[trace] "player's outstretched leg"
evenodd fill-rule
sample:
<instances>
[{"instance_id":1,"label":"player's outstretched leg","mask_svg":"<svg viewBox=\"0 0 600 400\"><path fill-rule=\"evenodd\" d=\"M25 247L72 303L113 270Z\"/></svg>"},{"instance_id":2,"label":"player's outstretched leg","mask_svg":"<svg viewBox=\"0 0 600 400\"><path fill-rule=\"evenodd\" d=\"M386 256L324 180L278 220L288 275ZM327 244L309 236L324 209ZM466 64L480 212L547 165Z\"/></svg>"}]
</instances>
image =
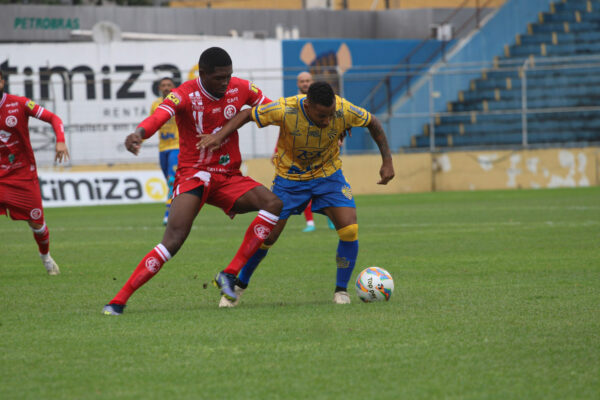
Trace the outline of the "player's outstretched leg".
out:
<instances>
[{"instance_id":1,"label":"player's outstretched leg","mask_svg":"<svg viewBox=\"0 0 600 400\"><path fill-rule=\"evenodd\" d=\"M159 272L163 265L171 258L171 254L161 242L143 258L121 290L117 294L103 309L103 314L108 315L121 315L130 296L138 289Z\"/></svg>"},{"instance_id":2,"label":"player's outstretched leg","mask_svg":"<svg viewBox=\"0 0 600 400\"><path fill-rule=\"evenodd\" d=\"M336 257L337 265L337 271L336 288L333 301L337 304L349 304L351 301L347 291L347 287L355 265L358 253L358 224L352 224L337 230L340 239L338 245Z\"/></svg>"},{"instance_id":3,"label":"player's outstretched leg","mask_svg":"<svg viewBox=\"0 0 600 400\"><path fill-rule=\"evenodd\" d=\"M214 285L221 289L221 294L231 301L237 300L237 296L235 292L235 280L237 275L250 258L260 247L278 221L279 217L264 210L260 210L257 217L252 221L245 234L244 239L241 245L233 259L227 267L216 275L213 281Z\"/></svg>"},{"instance_id":4,"label":"player's outstretched leg","mask_svg":"<svg viewBox=\"0 0 600 400\"><path fill-rule=\"evenodd\" d=\"M40 257L44 266L46 270L49 275L56 275L60 274L60 270L57 264L50 255L49 250L49 231L45 222L44 222L40 228L39 225L30 222L30 227L33 233L34 238L38 246Z\"/></svg>"}]
</instances>

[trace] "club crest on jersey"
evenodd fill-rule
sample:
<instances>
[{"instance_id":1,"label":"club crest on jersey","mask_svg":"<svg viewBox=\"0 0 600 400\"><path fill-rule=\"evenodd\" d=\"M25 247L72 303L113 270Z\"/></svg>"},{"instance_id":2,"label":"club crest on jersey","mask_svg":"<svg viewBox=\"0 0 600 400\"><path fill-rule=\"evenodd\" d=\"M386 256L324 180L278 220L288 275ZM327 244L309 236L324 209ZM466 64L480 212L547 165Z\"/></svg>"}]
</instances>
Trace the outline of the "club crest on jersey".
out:
<instances>
[{"instance_id":1,"label":"club crest on jersey","mask_svg":"<svg viewBox=\"0 0 600 400\"><path fill-rule=\"evenodd\" d=\"M16 117L12 115L10 115L6 118L5 122L8 127L14 127L17 125L18 121Z\"/></svg>"},{"instance_id":2,"label":"club crest on jersey","mask_svg":"<svg viewBox=\"0 0 600 400\"><path fill-rule=\"evenodd\" d=\"M234 117L237 112L236 108L234 105L228 104L224 109L224 117L229 120L230 119Z\"/></svg>"},{"instance_id":3,"label":"club crest on jersey","mask_svg":"<svg viewBox=\"0 0 600 400\"><path fill-rule=\"evenodd\" d=\"M239 92L239 90L236 86L236 88L234 88L227 90L226 94L234 94Z\"/></svg>"},{"instance_id":4,"label":"club crest on jersey","mask_svg":"<svg viewBox=\"0 0 600 400\"><path fill-rule=\"evenodd\" d=\"M4 142L2 143L7 143L10 138L11 134L11 133L1 130L0 131L0 141Z\"/></svg>"},{"instance_id":5,"label":"club crest on jersey","mask_svg":"<svg viewBox=\"0 0 600 400\"><path fill-rule=\"evenodd\" d=\"M30 100L26 103L26 105L29 109L33 111L34 107L35 109L36 103L34 101Z\"/></svg>"},{"instance_id":6,"label":"club crest on jersey","mask_svg":"<svg viewBox=\"0 0 600 400\"><path fill-rule=\"evenodd\" d=\"M30 211L30 216L33 220L37 220L38 219L42 216L42 212L40 208L35 208Z\"/></svg>"},{"instance_id":7,"label":"club crest on jersey","mask_svg":"<svg viewBox=\"0 0 600 400\"><path fill-rule=\"evenodd\" d=\"M344 185L341 190L343 195L350 200L351 200L353 196L352 193L351 187L347 185Z\"/></svg>"},{"instance_id":8,"label":"club crest on jersey","mask_svg":"<svg viewBox=\"0 0 600 400\"><path fill-rule=\"evenodd\" d=\"M342 109L338 109L337 111L336 109L335 116L337 118L343 118L344 114Z\"/></svg>"}]
</instances>

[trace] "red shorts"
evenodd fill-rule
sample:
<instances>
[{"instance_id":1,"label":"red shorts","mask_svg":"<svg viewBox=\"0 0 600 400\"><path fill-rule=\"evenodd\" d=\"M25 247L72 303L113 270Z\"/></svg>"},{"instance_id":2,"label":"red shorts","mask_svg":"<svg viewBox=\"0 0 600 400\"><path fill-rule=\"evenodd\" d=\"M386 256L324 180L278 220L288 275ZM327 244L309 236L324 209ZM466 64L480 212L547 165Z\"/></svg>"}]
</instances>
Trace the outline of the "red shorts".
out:
<instances>
[{"instance_id":1,"label":"red shorts","mask_svg":"<svg viewBox=\"0 0 600 400\"><path fill-rule=\"evenodd\" d=\"M243 176L240 172L232 174L213 173L188 167L180 167L177 171L173 189L173 199L180 194L190 191L200 186L204 187L201 207L206 203L220 208L228 215L233 218L231 210L238 198L254 188L262 185L251 178Z\"/></svg>"},{"instance_id":2,"label":"red shorts","mask_svg":"<svg viewBox=\"0 0 600 400\"><path fill-rule=\"evenodd\" d=\"M18 180L8 181L9 180L0 181L0 215L7 215L7 210L12 220L25 220L40 224L44 223L44 218L40 188L38 179L28 181Z\"/></svg>"}]
</instances>

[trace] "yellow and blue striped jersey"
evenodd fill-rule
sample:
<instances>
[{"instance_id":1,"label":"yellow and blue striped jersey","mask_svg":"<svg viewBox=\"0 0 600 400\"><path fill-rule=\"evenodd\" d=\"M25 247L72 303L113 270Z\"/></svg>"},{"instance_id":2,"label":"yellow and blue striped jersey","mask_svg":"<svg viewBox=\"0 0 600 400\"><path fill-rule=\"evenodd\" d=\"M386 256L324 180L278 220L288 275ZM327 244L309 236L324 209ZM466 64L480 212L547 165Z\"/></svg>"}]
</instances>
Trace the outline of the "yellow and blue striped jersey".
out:
<instances>
[{"instance_id":1,"label":"yellow and blue striped jersey","mask_svg":"<svg viewBox=\"0 0 600 400\"><path fill-rule=\"evenodd\" d=\"M336 107L335 116L327 127L321 129L310 121L304 109L305 95L296 95L252 108L252 117L259 127L270 125L280 126L280 132L274 161L277 174L286 179L303 181L332 175L342 166L338 142L341 134L350 127L367 126L371 121L372 115L362 108L356 106L343 98L336 96Z\"/></svg>"},{"instance_id":2,"label":"yellow and blue striped jersey","mask_svg":"<svg viewBox=\"0 0 600 400\"><path fill-rule=\"evenodd\" d=\"M159 130L159 152L170 150L179 149L179 138L178 129L176 123L175 116L172 116ZM152 104L151 108L150 115L160 106L164 99L162 97L158 97Z\"/></svg>"}]
</instances>

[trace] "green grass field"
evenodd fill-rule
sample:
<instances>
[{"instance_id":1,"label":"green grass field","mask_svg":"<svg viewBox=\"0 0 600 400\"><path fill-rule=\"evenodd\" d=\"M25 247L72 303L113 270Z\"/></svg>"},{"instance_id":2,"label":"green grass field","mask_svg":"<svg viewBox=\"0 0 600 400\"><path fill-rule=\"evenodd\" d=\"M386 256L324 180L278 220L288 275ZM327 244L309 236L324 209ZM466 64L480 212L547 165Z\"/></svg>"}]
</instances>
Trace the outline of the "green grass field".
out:
<instances>
[{"instance_id":1,"label":"green grass field","mask_svg":"<svg viewBox=\"0 0 600 400\"><path fill-rule=\"evenodd\" d=\"M362 304L351 287L352 305L333 305L337 235L328 229L324 217L317 216L317 232L302 234L303 217L292 217L283 235L258 270L238 309L217 309L218 291L208 284L214 273L224 267L236 250L253 213L230 221L220 210L207 206L200 214L186 244L152 281L134 294L123 317L101 316L101 307L116 294L140 260L162 238L162 204L45 210L51 234L51 252L63 271L59 277L47 277L26 223L0 219L0 399L557 399L600 399L600 188L440 193L357 197L361 249L353 278L365 266L378 265L391 271L397 287L389 303Z\"/></svg>"}]
</instances>

